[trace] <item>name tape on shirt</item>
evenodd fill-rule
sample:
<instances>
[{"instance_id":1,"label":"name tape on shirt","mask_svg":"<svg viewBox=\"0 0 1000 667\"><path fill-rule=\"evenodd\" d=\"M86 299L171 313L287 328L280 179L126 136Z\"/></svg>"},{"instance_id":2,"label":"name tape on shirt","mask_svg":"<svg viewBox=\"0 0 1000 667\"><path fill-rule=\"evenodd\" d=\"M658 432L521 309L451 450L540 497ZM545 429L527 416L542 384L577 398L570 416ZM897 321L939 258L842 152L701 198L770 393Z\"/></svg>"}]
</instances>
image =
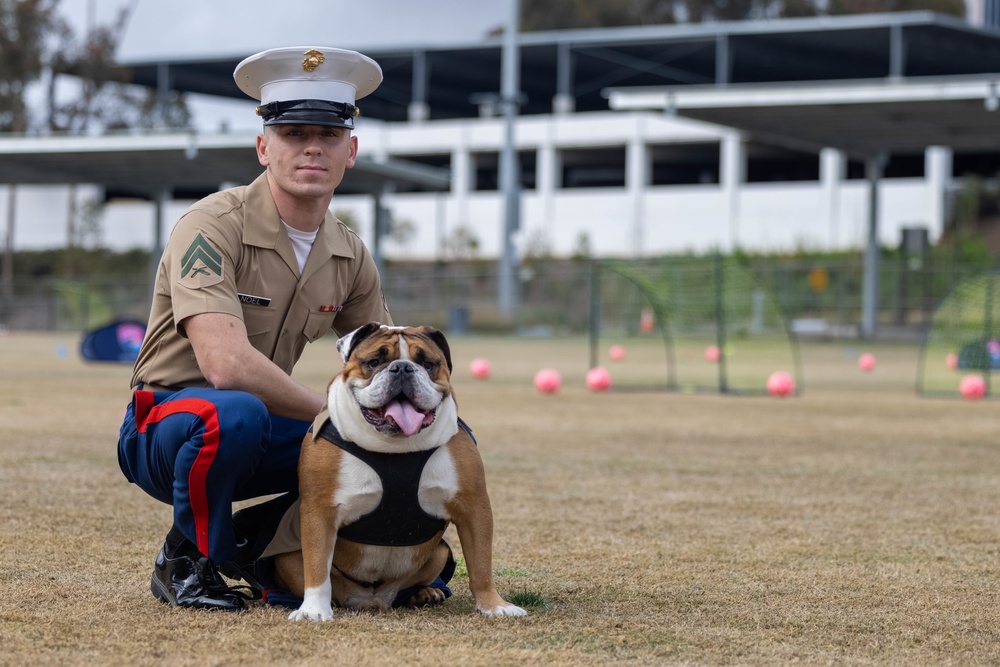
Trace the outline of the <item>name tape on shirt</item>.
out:
<instances>
[{"instance_id":1,"label":"name tape on shirt","mask_svg":"<svg viewBox=\"0 0 1000 667\"><path fill-rule=\"evenodd\" d=\"M238 293L238 299L242 304L262 307L266 307L270 304L271 300L270 298L246 294Z\"/></svg>"}]
</instances>

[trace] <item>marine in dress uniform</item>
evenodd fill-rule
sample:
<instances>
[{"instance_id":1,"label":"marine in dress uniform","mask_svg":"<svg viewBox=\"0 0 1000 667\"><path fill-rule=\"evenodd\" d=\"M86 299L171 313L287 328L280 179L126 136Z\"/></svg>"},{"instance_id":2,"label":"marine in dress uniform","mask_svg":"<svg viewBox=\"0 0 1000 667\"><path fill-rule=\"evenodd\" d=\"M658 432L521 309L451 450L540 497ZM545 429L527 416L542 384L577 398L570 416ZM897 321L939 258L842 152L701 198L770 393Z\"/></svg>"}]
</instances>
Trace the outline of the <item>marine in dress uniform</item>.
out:
<instances>
[{"instance_id":1,"label":"marine in dress uniform","mask_svg":"<svg viewBox=\"0 0 1000 667\"><path fill-rule=\"evenodd\" d=\"M289 377L305 346L331 332L341 335L371 320L391 324L375 262L360 239L328 211L329 200L338 181L329 189L323 221L314 232L298 230L282 220L274 193L279 157L262 157L260 136L257 152L267 170L251 184L215 193L193 205L176 224L158 267L148 327L132 376L133 395L120 431L118 459L124 475L153 497L173 506L173 525L155 562L150 586L154 596L170 605L235 611L244 608L245 595L227 585L217 568L235 557L243 537L233 526L233 501L295 491L300 444L312 420L272 414L261 397L238 388L216 388L206 377L184 325L204 313L224 314L242 321L250 345ZM240 62L233 75L238 87L261 103L257 110L265 126L285 126L285 132L319 127L329 134L351 133L357 113L356 100L374 91L381 81L382 73L376 62L357 52L323 47L295 47L267 50Z\"/></svg>"}]
</instances>

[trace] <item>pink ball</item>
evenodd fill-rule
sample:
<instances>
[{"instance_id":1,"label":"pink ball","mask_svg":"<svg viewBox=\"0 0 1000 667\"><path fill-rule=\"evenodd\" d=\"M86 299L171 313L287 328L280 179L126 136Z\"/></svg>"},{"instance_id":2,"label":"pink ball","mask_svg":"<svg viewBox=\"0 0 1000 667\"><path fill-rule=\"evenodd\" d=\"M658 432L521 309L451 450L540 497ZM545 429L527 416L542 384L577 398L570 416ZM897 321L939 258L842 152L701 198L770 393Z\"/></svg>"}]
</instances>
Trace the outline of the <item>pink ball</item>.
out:
<instances>
[{"instance_id":1,"label":"pink ball","mask_svg":"<svg viewBox=\"0 0 1000 667\"><path fill-rule=\"evenodd\" d=\"M721 356L721 352L719 348L715 345L711 345L705 348L704 355L705 360L713 363L718 362Z\"/></svg>"},{"instance_id":2,"label":"pink ball","mask_svg":"<svg viewBox=\"0 0 1000 667\"><path fill-rule=\"evenodd\" d=\"M626 357L625 349L620 345L612 345L609 349L609 354L610 358L614 361L621 361Z\"/></svg>"},{"instance_id":3,"label":"pink ball","mask_svg":"<svg viewBox=\"0 0 1000 667\"><path fill-rule=\"evenodd\" d=\"M534 385L541 393L554 393L558 391L561 386L561 377L557 370L546 368L537 372L534 378Z\"/></svg>"},{"instance_id":4,"label":"pink ball","mask_svg":"<svg viewBox=\"0 0 1000 667\"><path fill-rule=\"evenodd\" d=\"M783 371L775 371L769 377L767 383L767 390L772 396L783 397L790 395L794 390L795 386L794 381L788 373Z\"/></svg>"},{"instance_id":5,"label":"pink ball","mask_svg":"<svg viewBox=\"0 0 1000 667\"><path fill-rule=\"evenodd\" d=\"M491 366L489 361L484 358L475 358L470 364L470 371L475 378L482 379L488 379L491 373Z\"/></svg>"},{"instance_id":6,"label":"pink ball","mask_svg":"<svg viewBox=\"0 0 1000 667\"><path fill-rule=\"evenodd\" d=\"M962 396L968 399L976 400L982 398L986 392L986 383L982 376L975 374L970 374L963 377L960 382L959 389Z\"/></svg>"},{"instance_id":7,"label":"pink ball","mask_svg":"<svg viewBox=\"0 0 1000 667\"><path fill-rule=\"evenodd\" d=\"M945 360L946 365L949 369L953 369L957 368L958 364L958 355L953 352L946 355Z\"/></svg>"},{"instance_id":8,"label":"pink ball","mask_svg":"<svg viewBox=\"0 0 1000 667\"><path fill-rule=\"evenodd\" d=\"M655 317L652 309L648 307L644 307L640 314L640 328L642 332L649 333L653 331L655 327Z\"/></svg>"},{"instance_id":9,"label":"pink ball","mask_svg":"<svg viewBox=\"0 0 1000 667\"><path fill-rule=\"evenodd\" d=\"M869 353L863 353L858 359L858 366L862 371L869 372L875 368L876 364L876 360L874 355Z\"/></svg>"},{"instance_id":10,"label":"pink ball","mask_svg":"<svg viewBox=\"0 0 1000 667\"><path fill-rule=\"evenodd\" d=\"M589 370L586 376L586 383L589 389L593 391L605 391L611 387L612 383L612 379L610 374L604 367L596 367Z\"/></svg>"}]
</instances>

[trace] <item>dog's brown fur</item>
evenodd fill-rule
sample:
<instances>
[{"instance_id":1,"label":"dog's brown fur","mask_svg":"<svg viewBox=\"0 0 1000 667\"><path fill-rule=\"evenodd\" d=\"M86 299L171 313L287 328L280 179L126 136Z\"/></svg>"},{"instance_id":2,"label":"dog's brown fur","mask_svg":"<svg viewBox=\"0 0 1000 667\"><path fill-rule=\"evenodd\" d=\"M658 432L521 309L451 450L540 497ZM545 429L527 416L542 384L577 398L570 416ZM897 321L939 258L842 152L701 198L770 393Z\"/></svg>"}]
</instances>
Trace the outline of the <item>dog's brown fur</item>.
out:
<instances>
[{"instance_id":1,"label":"dog's brown fur","mask_svg":"<svg viewBox=\"0 0 1000 667\"><path fill-rule=\"evenodd\" d=\"M442 571L452 550L443 536L448 526L427 542L411 547L382 547L360 544L337 536L337 529L344 523L334 499L342 489L339 472L348 453L316 435L328 415L325 411L315 420L312 432L304 440L299 464L300 506L302 551L278 555L275 560L277 578L288 590L307 599L300 611L293 613L292 618L325 619L327 615L308 610L308 589L323 589L328 576L332 603L341 607L383 609L391 605L395 592L414 586L423 586L404 603L410 607L444 602L443 590L428 587ZM493 515L486 487L484 467L476 443L464 429L460 428L443 446L452 460L458 486L444 503L446 514L455 525L466 562L470 587L478 610L487 615L525 615L525 611L505 601L496 590L492 574ZM430 379L447 389L446 395L453 401L450 390L449 357L447 366L441 364ZM378 573L378 587L361 585L372 578L372 563L388 558L396 565ZM400 572L399 563L408 559L393 560L386 555L385 549L407 549L411 566ZM341 374L342 379L366 373L351 354ZM410 346L426 345L426 338L420 335L411 341ZM392 336L383 329L369 336ZM364 343L369 347L376 343L367 339Z\"/></svg>"}]
</instances>

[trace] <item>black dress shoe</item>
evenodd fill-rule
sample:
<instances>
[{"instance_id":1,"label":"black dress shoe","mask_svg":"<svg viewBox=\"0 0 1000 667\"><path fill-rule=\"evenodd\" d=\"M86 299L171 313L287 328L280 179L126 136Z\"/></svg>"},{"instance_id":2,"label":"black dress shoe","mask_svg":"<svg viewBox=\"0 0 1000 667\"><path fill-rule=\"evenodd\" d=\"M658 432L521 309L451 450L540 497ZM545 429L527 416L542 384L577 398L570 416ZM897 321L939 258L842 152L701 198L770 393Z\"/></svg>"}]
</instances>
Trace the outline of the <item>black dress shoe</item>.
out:
<instances>
[{"instance_id":1,"label":"black dress shoe","mask_svg":"<svg viewBox=\"0 0 1000 667\"><path fill-rule=\"evenodd\" d=\"M151 591L156 598L174 607L228 611L239 611L245 608L245 601L249 596L227 585L218 572L212 561L205 557L194 558L189 556L179 555L174 558L168 558L162 548L157 557L151 579Z\"/></svg>"}]
</instances>

